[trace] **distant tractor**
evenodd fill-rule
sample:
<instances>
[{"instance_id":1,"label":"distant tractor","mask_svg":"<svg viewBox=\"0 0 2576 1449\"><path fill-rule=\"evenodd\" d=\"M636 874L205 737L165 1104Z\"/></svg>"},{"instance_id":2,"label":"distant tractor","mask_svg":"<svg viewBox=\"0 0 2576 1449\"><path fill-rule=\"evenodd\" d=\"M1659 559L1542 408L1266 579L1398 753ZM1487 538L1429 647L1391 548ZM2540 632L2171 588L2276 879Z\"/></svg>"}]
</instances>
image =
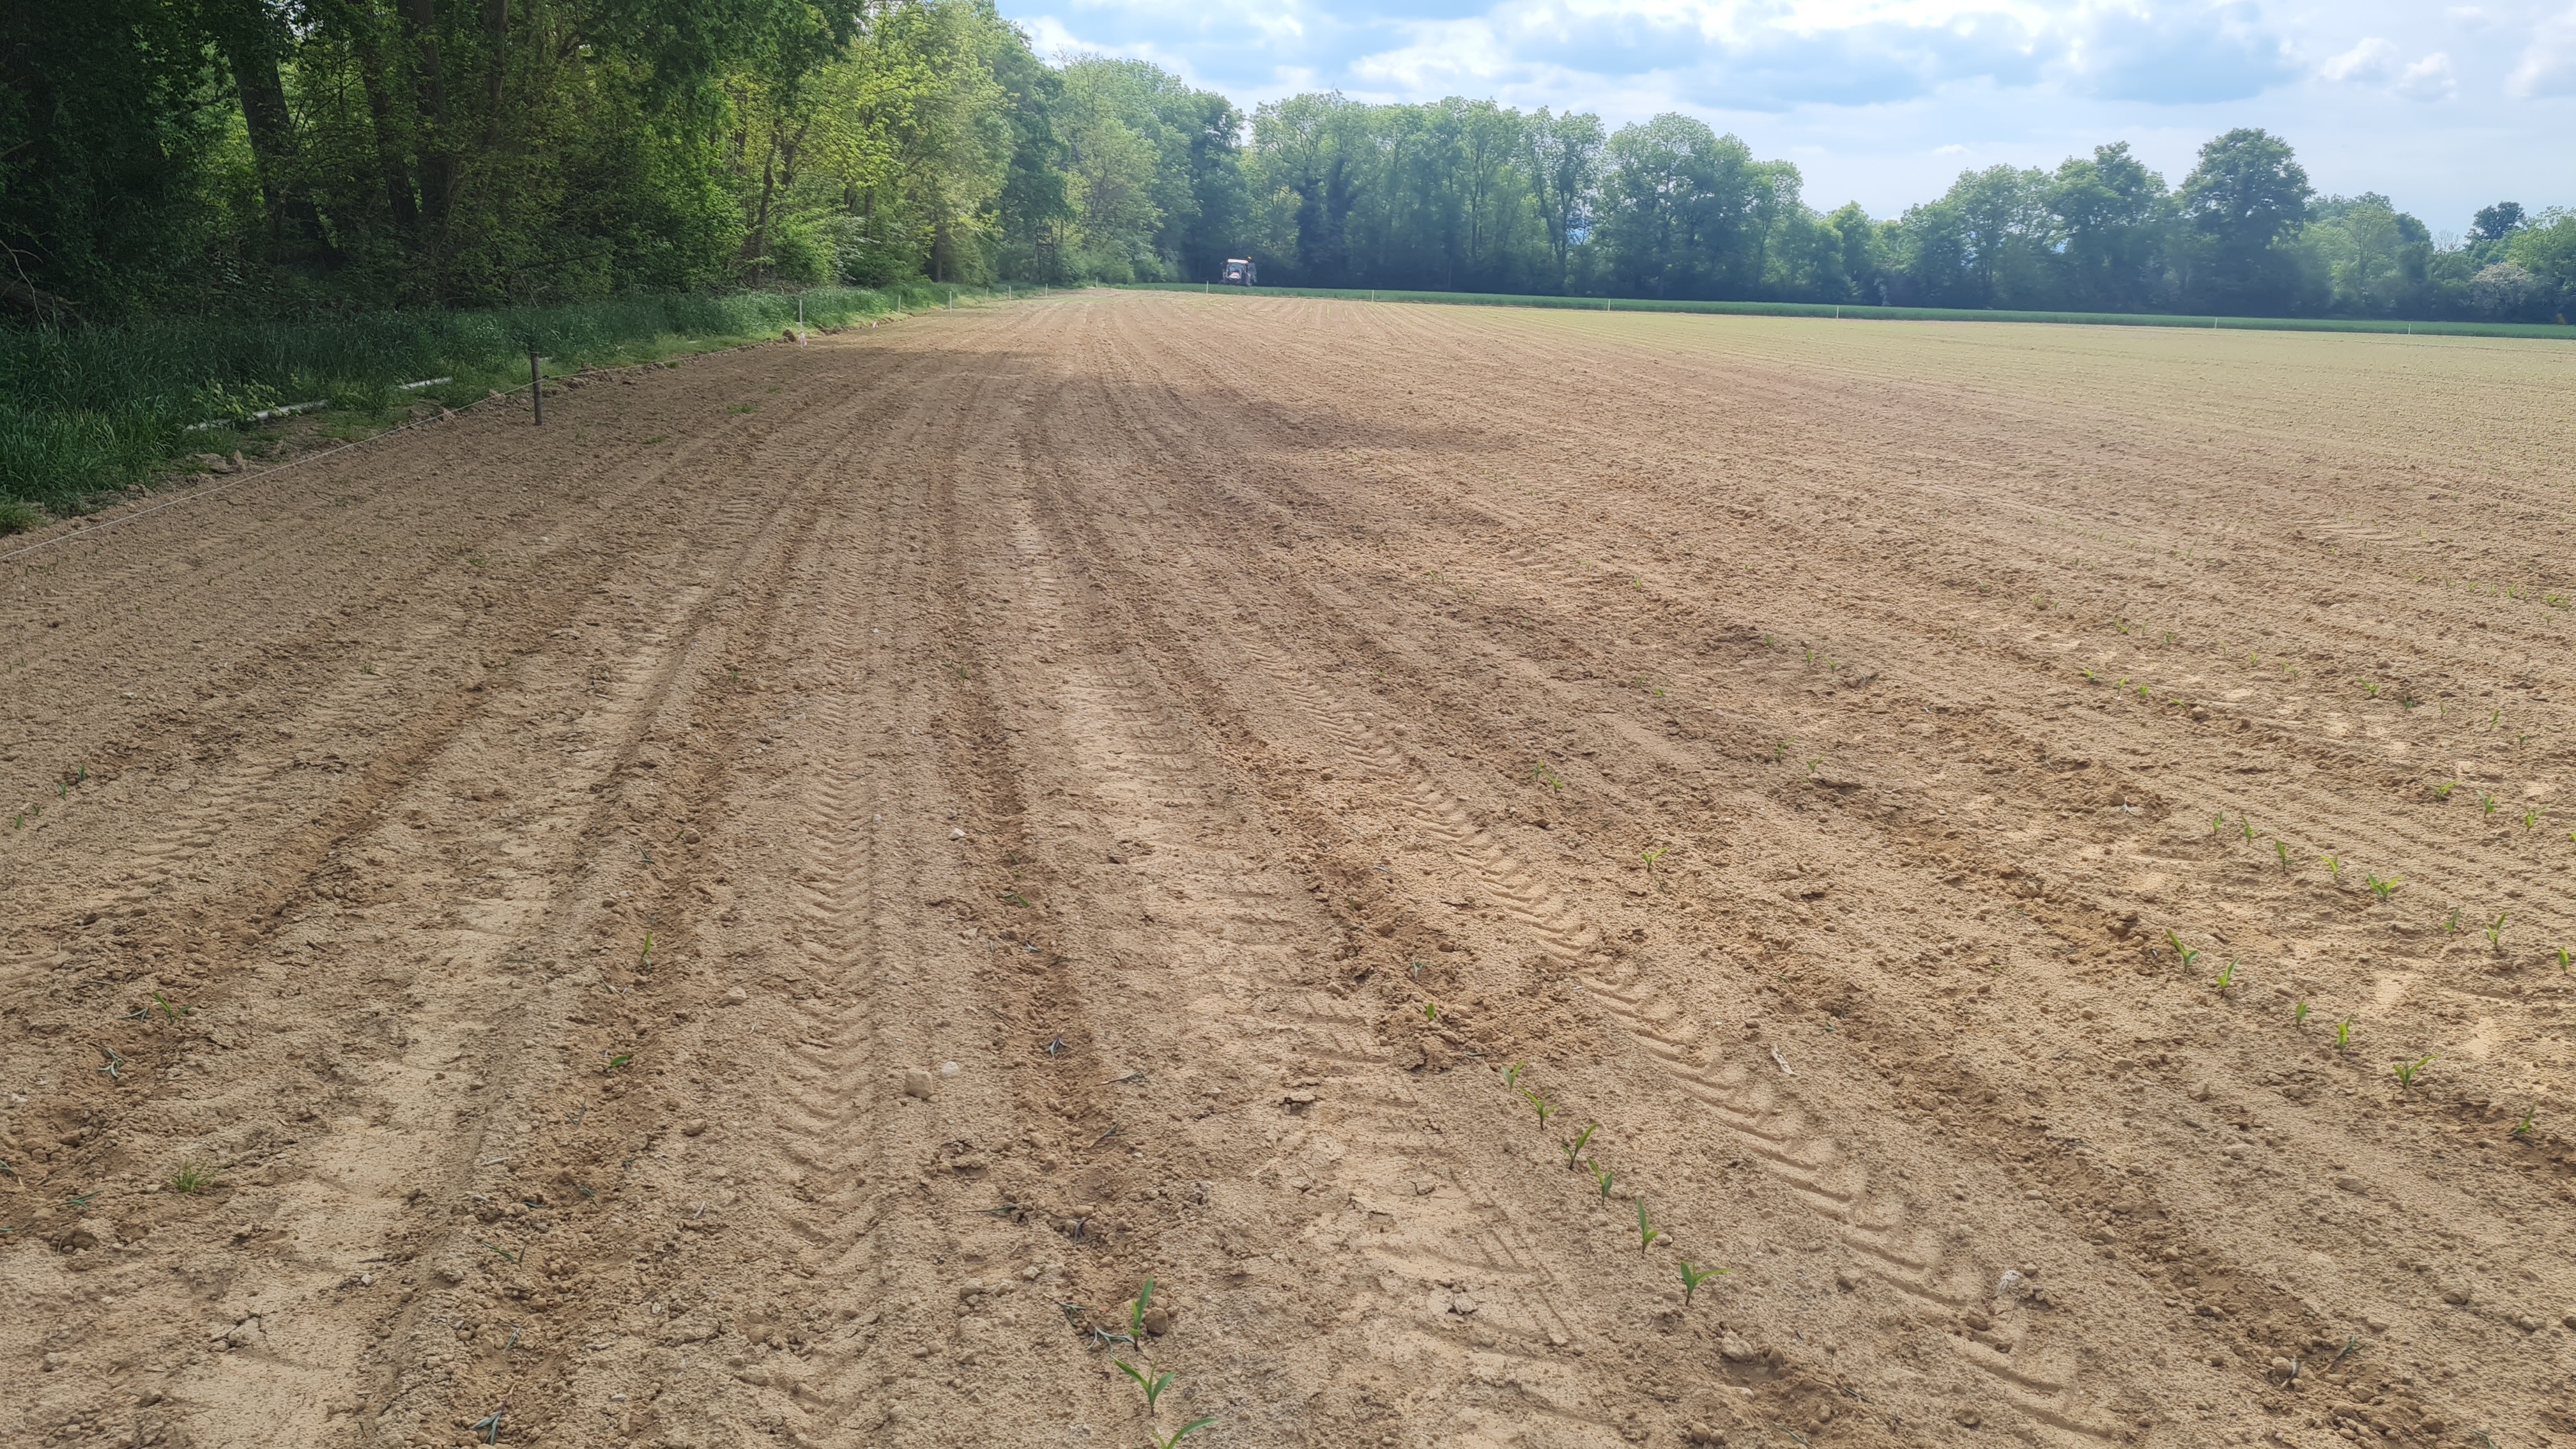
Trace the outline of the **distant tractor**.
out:
<instances>
[{"instance_id":1,"label":"distant tractor","mask_svg":"<svg viewBox=\"0 0 2576 1449\"><path fill-rule=\"evenodd\" d=\"M1224 263L1220 281L1227 285L1240 285L1248 288L1257 285L1255 264L1250 259L1227 259Z\"/></svg>"}]
</instances>

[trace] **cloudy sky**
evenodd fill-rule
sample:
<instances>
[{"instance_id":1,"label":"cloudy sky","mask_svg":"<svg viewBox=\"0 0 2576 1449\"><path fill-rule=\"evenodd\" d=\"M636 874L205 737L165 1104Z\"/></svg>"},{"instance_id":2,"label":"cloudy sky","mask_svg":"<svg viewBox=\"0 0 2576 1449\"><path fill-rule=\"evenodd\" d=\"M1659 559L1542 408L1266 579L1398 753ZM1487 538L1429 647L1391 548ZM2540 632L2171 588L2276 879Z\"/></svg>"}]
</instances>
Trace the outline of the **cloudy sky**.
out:
<instances>
[{"instance_id":1,"label":"cloudy sky","mask_svg":"<svg viewBox=\"0 0 2576 1449\"><path fill-rule=\"evenodd\" d=\"M1881 217L1940 192L1963 167L2044 164L2122 138L2178 182L2202 140L2234 125L2262 125L2290 138L2322 192L2384 191L2439 232L2465 230L2476 207L2497 200L2576 205L2576 0L2419 0L1394 0L999 0L1046 54L1095 51L1148 58L1246 106L1306 89L1334 89L1371 101L1493 96L1513 105L1591 108L1615 124L1674 109L1694 114L1803 169L1810 202L1827 208L1853 198Z\"/></svg>"}]
</instances>

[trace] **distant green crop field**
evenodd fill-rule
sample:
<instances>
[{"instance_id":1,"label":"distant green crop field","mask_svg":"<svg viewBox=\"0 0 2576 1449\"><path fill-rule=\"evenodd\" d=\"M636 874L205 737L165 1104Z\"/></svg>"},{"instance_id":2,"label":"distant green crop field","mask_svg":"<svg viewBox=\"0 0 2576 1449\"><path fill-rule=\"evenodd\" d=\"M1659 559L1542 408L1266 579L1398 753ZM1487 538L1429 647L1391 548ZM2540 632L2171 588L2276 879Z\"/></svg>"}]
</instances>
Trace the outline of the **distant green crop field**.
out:
<instances>
[{"instance_id":1,"label":"distant green crop field","mask_svg":"<svg viewBox=\"0 0 2576 1449\"><path fill-rule=\"evenodd\" d=\"M1184 283L1133 284L1131 289L1193 292L1230 291L1253 295L1478 306L1498 306L1572 310L1834 318L1853 320L2008 322L2198 329L2366 333L2527 338L2576 341L2576 326L2463 322L2415 322L2333 318L2266 318L1894 307L1776 302L1695 301L1364 289L1230 288Z\"/></svg>"}]
</instances>

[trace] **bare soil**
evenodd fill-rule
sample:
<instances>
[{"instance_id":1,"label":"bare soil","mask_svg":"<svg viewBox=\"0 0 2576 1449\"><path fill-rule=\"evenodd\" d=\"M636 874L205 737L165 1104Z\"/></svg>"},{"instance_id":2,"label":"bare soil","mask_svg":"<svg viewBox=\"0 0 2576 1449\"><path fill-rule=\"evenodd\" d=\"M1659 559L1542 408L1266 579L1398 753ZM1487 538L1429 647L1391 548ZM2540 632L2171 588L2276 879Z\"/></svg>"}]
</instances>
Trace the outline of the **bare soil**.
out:
<instances>
[{"instance_id":1,"label":"bare soil","mask_svg":"<svg viewBox=\"0 0 2576 1449\"><path fill-rule=\"evenodd\" d=\"M1169 295L1073 295L633 371L550 400L544 429L497 405L23 557L0 592L0 1443L442 1445L504 1445L1133 1445L1213 1415L1192 1446L2576 1443L2569 999L2570 559L2576 348L2487 340L1555 314ZM1153 1419L1117 1359L1174 1375Z\"/></svg>"}]
</instances>

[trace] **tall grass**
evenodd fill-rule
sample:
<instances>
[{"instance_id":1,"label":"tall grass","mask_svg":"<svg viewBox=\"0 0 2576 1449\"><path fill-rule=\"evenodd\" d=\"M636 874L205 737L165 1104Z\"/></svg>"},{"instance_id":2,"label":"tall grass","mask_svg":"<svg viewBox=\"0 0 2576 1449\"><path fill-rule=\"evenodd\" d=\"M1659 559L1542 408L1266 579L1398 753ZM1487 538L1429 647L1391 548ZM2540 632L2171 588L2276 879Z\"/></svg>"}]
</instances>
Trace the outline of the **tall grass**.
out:
<instances>
[{"instance_id":1,"label":"tall grass","mask_svg":"<svg viewBox=\"0 0 2576 1449\"><path fill-rule=\"evenodd\" d=\"M239 419L267 407L318 400L352 413L383 415L399 398L398 385L444 375L455 380L415 395L453 406L525 381L528 350L546 354L549 373L650 357L691 346L777 335L797 319L799 298L791 293L630 297L546 307L464 311L397 311L324 319L169 319L69 330L0 330L0 533L37 521L30 504L63 513L141 480L154 465L191 449L190 423ZM919 283L884 289L834 288L803 293L804 317L814 326L953 303L967 288Z\"/></svg>"}]
</instances>

